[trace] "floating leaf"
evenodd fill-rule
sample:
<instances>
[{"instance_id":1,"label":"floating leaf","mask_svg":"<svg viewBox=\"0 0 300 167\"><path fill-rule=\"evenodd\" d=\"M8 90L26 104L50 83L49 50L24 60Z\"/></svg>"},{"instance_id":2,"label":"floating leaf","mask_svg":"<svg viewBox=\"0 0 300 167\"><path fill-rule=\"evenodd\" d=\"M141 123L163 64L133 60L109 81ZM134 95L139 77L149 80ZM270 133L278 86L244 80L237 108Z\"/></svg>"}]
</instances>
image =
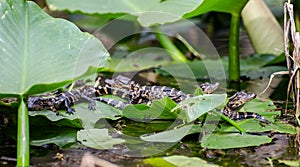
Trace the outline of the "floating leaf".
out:
<instances>
[{"instance_id":1,"label":"floating leaf","mask_svg":"<svg viewBox=\"0 0 300 167\"><path fill-rule=\"evenodd\" d=\"M144 160L143 161L144 164L158 167L177 167L177 166L171 163L164 159L159 157L154 157L156 158L148 158Z\"/></svg>"},{"instance_id":2,"label":"floating leaf","mask_svg":"<svg viewBox=\"0 0 300 167\"><path fill-rule=\"evenodd\" d=\"M239 121L237 124L239 125L248 132L267 132L272 131L280 133L296 134L296 130L294 126L286 124L276 122L271 124L263 124L258 121L259 120L252 119L251 120L247 120ZM221 130L223 132L239 132L233 127L229 127L226 125L222 125Z\"/></svg>"},{"instance_id":3,"label":"floating leaf","mask_svg":"<svg viewBox=\"0 0 300 167\"><path fill-rule=\"evenodd\" d=\"M32 116L38 116L38 115L47 117L49 120L53 121L57 121L65 119L73 121L79 120L81 123L81 127L86 128L84 129L94 128L94 127L96 123L99 119L104 118L115 120L119 118L119 117L122 113L121 111L113 107L108 105L101 102L96 101L96 110L92 110L88 109L88 103L80 103L74 106L74 108L76 111L75 113L71 115L67 114L65 110L61 110L59 111L59 115L51 111L29 111L29 115Z\"/></svg>"},{"instance_id":4,"label":"floating leaf","mask_svg":"<svg viewBox=\"0 0 300 167\"><path fill-rule=\"evenodd\" d=\"M92 110L88 109L88 104L86 103L82 103L78 105L75 106L77 118L81 120L82 124L82 126L86 129L90 128L94 128L94 127L96 123L99 119L104 118L115 120L118 119L121 114L121 111L113 107L108 105L101 102L96 102L96 110Z\"/></svg>"},{"instance_id":5,"label":"floating leaf","mask_svg":"<svg viewBox=\"0 0 300 167\"><path fill-rule=\"evenodd\" d=\"M215 167L218 165L210 164L208 162L201 159L197 157L190 157L179 155L172 155L174 156L170 156L159 158L148 158L143 161L146 165L147 164L159 167L197 167L201 166L202 167Z\"/></svg>"},{"instance_id":6,"label":"floating leaf","mask_svg":"<svg viewBox=\"0 0 300 167\"><path fill-rule=\"evenodd\" d=\"M182 117L180 118L184 120L188 123L193 121L201 116L207 112L219 106L225 102L226 98L226 94L203 94L205 95L196 96L185 100L179 104L172 110L175 110L179 108L186 108L186 109L181 111L179 114Z\"/></svg>"},{"instance_id":7,"label":"floating leaf","mask_svg":"<svg viewBox=\"0 0 300 167\"><path fill-rule=\"evenodd\" d=\"M180 155L175 155L162 158L173 164L177 166L178 167L200 167L198 166L205 167L215 167L219 165L209 164L208 163L208 162L197 157L188 157Z\"/></svg>"},{"instance_id":8,"label":"floating leaf","mask_svg":"<svg viewBox=\"0 0 300 167\"><path fill-rule=\"evenodd\" d=\"M298 160L279 160L278 159L279 163L282 163L288 166L293 167L299 167L300 161Z\"/></svg>"},{"instance_id":9,"label":"floating leaf","mask_svg":"<svg viewBox=\"0 0 300 167\"><path fill-rule=\"evenodd\" d=\"M126 106L124 110L123 111L123 116L127 118L136 119L150 119L148 120L157 119L174 119L178 116L177 115L176 113L172 113L171 111L176 105L177 104L168 97L162 99L153 101L151 106L150 107L145 104L130 105Z\"/></svg>"},{"instance_id":10,"label":"floating leaf","mask_svg":"<svg viewBox=\"0 0 300 167\"><path fill-rule=\"evenodd\" d=\"M271 100L267 100L263 102L257 99L255 99L251 101L246 103L244 106L242 111L252 112L257 113L265 117L271 122L273 122L275 116L280 116L281 112L279 111L273 111L277 108L276 107Z\"/></svg>"},{"instance_id":11,"label":"floating leaf","mask_svg":"<svg viewBox=\"0 0 300 167\"><path fill-rule=\"evenodd\" d=\"M262 144L269 143L273 140L272 139L266 136L253 135L247 134L242 134L236 133L224 134L212 133L212 134L204 136L201 140L201 146L210 149L222 149L237 148L241 148L251 146L258 146Z\"/></svg>"},{"instance_id":12,"label":"floating leaf","mask_svg":"<svg viewBox=\"0 0 300 167\"><path fill-rule=\"evenodd\" d=\"M150 142L177 142L179 141L188 134L191 129L193 125L186 125L182 127L176 129L170 130L165 131L151 135L144 135L140 137L143 140Z\"/></svg>"},{"instance_id":13,"label":"floating leaf","mask_svg":"<svg viewBox=\"0 0 300 167\"><path fill-rule=\"evenodd\" d=\"M61 148L71 143L73 143L77 142L76 137L77 129L73 129L65 127L63 128L56 126L44 126L38 127L34 126L30 129L34 132L39 132L37 133L31 133L31 140L30 144L36 146L41 146L45 144L48 144L53 143L57 145Z\"/></svg>"},{"instance_id":14,"label":"floating leaf","mask_svg":"<svg viewBox=\"0 0 300 167\"><path fill-rule=\"evenodd\" d=\"M86 146L93 148L100 149L108 149L112 147L114 145L123 143L124 141L123 139L113 138L108 134L108 129L88 129L86 130L81 130L77 132L77 140L79 141Z\"/></svg>"}]
</instances>

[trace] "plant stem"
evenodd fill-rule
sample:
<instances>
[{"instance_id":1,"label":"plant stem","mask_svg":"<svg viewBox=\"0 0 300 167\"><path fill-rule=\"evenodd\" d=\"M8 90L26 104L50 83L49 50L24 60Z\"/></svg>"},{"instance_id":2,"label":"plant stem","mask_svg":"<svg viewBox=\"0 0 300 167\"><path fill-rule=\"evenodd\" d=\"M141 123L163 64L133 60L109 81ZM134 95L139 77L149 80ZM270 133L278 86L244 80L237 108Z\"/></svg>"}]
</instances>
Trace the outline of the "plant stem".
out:
<instances>
[{"instance_id":1,"label":"plant stem","mask_svg":"<svg viewBox=\"0 0 300 167\"><path fill-rule=\"evenodd\" d=\"M232 14L231 21L230 30L229 49L229 70L228 68L229 74L229 80L232 81L239 81L240 79L240 72L239 53L239 29L240 15L238 14Z\"/></svg>"},{"instance_id":2,"label":"plant stem","mask_svg":"<svg viewBox=\"0 0 300 167\"><path fill-rule=\"evenodd\" d=\"M170 55L173 60L179 62L186 62L188 61L184 55L181 52L172 42L167 35L166 35L162 32L158 26L154 26L156 27L153 27L154 33L157 39L160 43L167 51Z\"/></svg>"},{"instance_id":3,"label":"plant stem","mask_svg":"<svg viewBox=\"0 0 300 167\"><path fill-rule=\"evenodd\" d=\"M23 100L24 100L22 96L19 100L20 100L20 102L18 110L18 121L17 148L17 166L29 166L29 129L28 110L26 104Z\"/></svg>"},{"instance_id":4,"label":"plant stem","mask_svg":"<svg viewBox=\"0 0 300 167\"><path fill-rule=\"evenodd\" d=\"M238 130L241 132L245 133L246 131L235 122L227 117L221 113L215 110L213 110L214 113L219 116L224 120L232 125Z\"/></svg>"}]
</instances>

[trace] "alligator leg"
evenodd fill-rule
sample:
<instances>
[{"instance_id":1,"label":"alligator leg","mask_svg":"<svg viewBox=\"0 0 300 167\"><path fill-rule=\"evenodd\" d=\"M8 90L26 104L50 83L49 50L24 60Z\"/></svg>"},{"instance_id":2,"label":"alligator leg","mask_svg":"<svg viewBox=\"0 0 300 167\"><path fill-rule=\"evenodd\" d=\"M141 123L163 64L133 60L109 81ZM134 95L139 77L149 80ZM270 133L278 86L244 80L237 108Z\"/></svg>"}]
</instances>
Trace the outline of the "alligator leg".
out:
<instances>
[{"instance_id":1,"label":"alligator leg","mask_svg":"<svg viewBox=\"0 0 300 167\"><path fill-rule=\"evenodd\" d=\"M70 107L70 104L67 98L64 99L65 105L65 106L67 109L67 114L71 114L69 115L74 114L75 110L74 109Z\"/></svg>"},{"instance_id":2,"label":"alligator leg","mask_svg":"<svg viewBox=\"0 0 300 167\"><path fill-rule=\"evenodd\" d=\"M81 97L89 102L88 109L92 110L96 110L96 104L94 99L89 97L85 95L81 95Z\"/></svg>"}]
</instances>

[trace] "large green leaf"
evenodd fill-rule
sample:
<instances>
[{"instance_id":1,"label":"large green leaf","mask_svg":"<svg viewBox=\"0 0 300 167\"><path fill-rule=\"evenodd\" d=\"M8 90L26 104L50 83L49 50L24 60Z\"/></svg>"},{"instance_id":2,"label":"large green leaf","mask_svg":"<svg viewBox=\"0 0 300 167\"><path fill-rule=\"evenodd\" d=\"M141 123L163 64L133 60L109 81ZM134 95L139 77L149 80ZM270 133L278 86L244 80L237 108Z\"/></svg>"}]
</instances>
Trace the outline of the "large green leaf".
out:
<instances>
[{"instance_id":1,"label":"large green leaf","mask_svg":"<svg viewBox=\"0 0 300 167\"><path fill-rule=\"evenodd\" d=\"M89 129L87 130L81 130L77 132L77 139L83 144L89 147L100 149L108 149L112 147L112 146L116 144L120 144L124 142L124 140L122 139L116 138L112 138L108 133L108 129Z\"/></svg>"},{"instance_id":2,"label":"large green leaf","mask_svg":"<svg viewBox=\"0 0 300 167\"><path fill-rule=\"evenodd\" d=\"M232 0L225 0L227 1L219 0L204 0L204 1L197 9L192 12L189 13L183 16L186 18L189 18L195 16L211 11L223 12L228 13L235 14L239 14L245 5L248 1L249 0L238 0L240 1Z\"/></svg>"},{"instance_id":3,"label":"large green leaf","mask_svg":"<svg viewBox=\"0 0 300 167\"><path fill-rule=\"evenodd\" d=\"M186 110L182 110L179 114L183 120L189 123L195 120L204 114L213 109L214 109L224 103L226 99L226 94L203 94L205 95L196 96L185 100L179 104L178 103L177 107L173 109L181 108L185 109L186 107Z\"/></svg>"},{"instance_id":4,"label":"large green leaf","mask_svg":"<svg viewBox=\"0 0 300 167\"><path fill-rule=\"evenodd\" d=\"M138 20L142 25L147 26L157 23L164 24L164 23L177 21L183 17L183 15L196 9L204 0L188 0L184 1L180 0L168 0L164 1L156 0L142 0L144 1L136 0L103 0L99 1L93 0L84 1L78 0L66 0L62 1L58 0L46 0L51 10L68 10L73 12L78 11L85 13L92 14L96 13L101 14L114 14L118 13L127 14L138 16Z\"/></svg>"},{"instance_id":5,"label":"large green leaf","mask_svg":"<svg viewBox=\"0 0 300 167\"><path fill-rule=\"evenodd\" d=\"M186 125L184 126L176 129L165 131L158 133L150 135L142 135L140 138L145 141L152 142L177 142L181 140L181 139L187 135L192 128L193 125Z\"/></svg>"},{"instance_id":6,"label":"large green leaf","mask_svg":"<svg viewBox=\"0 0 300 167\"><path fill-rule=\"evenodd\" d=\"M220 149L239 148L251 146L258 146L262 144L269 143L273 140L267 136L263 136L246 134L233 133L227 134L220 134L215 133L208 135L204 136L201 140L201 146L210 149Z\"/></svg>"},{"instance_id":7,"label":"large green leaf","mask_svg":"<svg viewBox=\"0 0 300 167\"><path fill-rule=\"evenodd\" d=\"M45 144L54 143L60 147L61 148L71 143L76 143L76 137L77 129L73 129L65 127L63 128L56 126L42 126L38 127L33 127L30 129L34 132L39 132L37 133L32 133L31 136L31 140L30 144L36 146L41 146Z\"/></svg>"},{"instance_id":8,"label":"large green leaf","mask_svg":"<svg viewBox=\"0 0 300 167\"><path fill-rule=\"evenodd\" d=\"M88 109L88 104L86 103L81 103L74 106L76 112L72 115L67 114L65 110L61 110L59 115L58 116L53 112L49 110L41 111L29 111L29 115L32 116L44 116L48 118L49 120L54 121L66 120L75 122L80 121L81 127L88 129L94 128L95 125L99 119L104 118L115 120L121 118L119 117L122 113L121 111L113 107L98 101L96 103L96 110L92 110Z\"/></svg>"},{"instance_id":9,"label":"large green leaf","mask_svg":"<svg viewBox=\"0 0 300 167\"><path fill-rule=\"evenodd\" d=\"M39 93L54 89L72 81L76 77L83 75L88 71L88 73L95 72L96 68L90 67L103 66L107 65L108 55L102 44L95 38L87 33L83 33L73 24L65 20L52 18L41 10L37 5L32 2L21 3L18 1L10 1L0 0L0 14L1 18L0 23L0 74L1 78L0 83L0 93L3 97L5 94L16 95Z\"/></svg>"},{"instance_id":10,"label":"large green leaf","mask_svg":"<svg viewBox=\"0 0 300 167\"><path fill-rule=\"evenodd\" d=\"M141 1L137 0L103 0L99 1L93 0L86 1L74 0L46 0L51 10L68 10L72 12L79 11L89 14L110 14L113 16L121 16L113 14L128 14L132 15L137 16L137 20L144 26L148 26L156 24L163 24L177 21L183 18L188 18L211 11L225 12L233 14L238 13L242 10L244 6L249 0L228 0L224 2L223 0L184 0L186 1L178 0L167 0L163 1L157 0L145 0Z\"/></svg>"},{"instance_id":11,"label":"large green leaf","mask_svg":"<svg viewBox=\"0 0 300 167\"><path fill-rule=\"evenodd\" d=\"M134 119L142 120L143 119L151 120L154 119L175 119L177 116L177 114L170 111L176 106L176 103L173 101L168 97L158 100L154 100L151 106L150 107L145 104L129 105L124 108L123 112L123 116L127 118Z\"/></svg>"}]
</instances>

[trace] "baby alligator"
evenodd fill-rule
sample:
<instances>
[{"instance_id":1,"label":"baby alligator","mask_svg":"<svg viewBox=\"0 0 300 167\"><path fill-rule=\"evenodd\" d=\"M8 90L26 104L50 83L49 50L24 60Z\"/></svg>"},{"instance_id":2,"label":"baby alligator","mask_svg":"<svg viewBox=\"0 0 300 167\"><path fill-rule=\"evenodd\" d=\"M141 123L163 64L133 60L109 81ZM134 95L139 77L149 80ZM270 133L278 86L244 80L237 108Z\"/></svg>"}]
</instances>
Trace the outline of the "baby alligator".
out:
<instances>
[{"instance_id":1,"label":"baby alligator","mask_svg":"<svg viewBox=\"0 0 300 167\"><path fill-rule=\"evenodd\" d=\"M152 101L155 100L161 99L168 96L171 99L177 103L178 103L184 100L193 96L194 95L188 94L187 94L174 88L163 86L141 86L137 83L131 80L127 77L120 75L113 79L107 79L106 78L105 83L112 87L121 89L129 91L131 96L130 103L133 104L137 104L144 103L151 104ZM204 83L199 86L204 94L209 94L211 93L218 88L219 84L220 83L211 84L207 82L205 83Z\"/></svg>"},{"instance_id":2,"label":"baby alligator","mask_svg":"<svg viewBox=\"0 0 300 167\"><path fill-rule=\"evenodd\" d=\"M46 110L51 110L56 113L58 114L57 110L61 109L66 108L68 114L72 114L76 111L70 107L76 103L79 103L83 101L88 101L89 103L88 108L91 110L95 110L95 100L101 101L110 104L112 104L118 107L124 107L122 103L118 101L107 98L99 97L99 96L111 94L124 98L130 93L124 90L122 91L116 88L112 88L106 85L104 86L100 86L100 81L99 78L94 86L83 86L79 88L70 91L54 94L50 96L37 96L29 97L28 100L28 109L33 111Z\"/></svg>"},{"instance_id":3,"label":"baby alligator","mask_svg":"<svg viewBox=\"0 0 300 167\"><path fill-rule=\"evenodd\" d=\"M221 113L233 120L240 120L253 118L257 119L262 122L267 123L269 124L270 122L262 116L256 113L250 112L238 112L244 105L246 103L251 100L255 98L257 96L253 93L249 94L243 91L235 93L233 96L231 96L225 106L221 111Z\"/></svg>"},{"instance_id":4,"label":"baby alligator","mask_svg":"<svg viewBox=\"0 0 300 167\"><path fill-rule=\"evenodd\" d=\"M108 85L101 86L100 83L101 78L98 78L94 86L83 86L79 88L70 91L59 93L54 94L50 96L37 96L29 97L28 102L28 109L33 111L46 110L51 110L58 114L57 110L66 108L68 114L72 114L76 111L70 107L76 103L79 103L83 101L88 101L89 103L88 109L95 110L95 100L103 102L113 106L119 109L123 109L127 104L139 104L145 102L149 102L149 100L145 98L144 99L140 98L138 99L133 97L132 93L122 87L115 87ZM130 100L130 103L127 103L113 99L101 97L99 96L105 95L109 95L107 94L115 95L120 97L124 99ZM172 88L166 87L165 92L171 96L172 92L177 92L178 95L180 92L183 94L182 92ZM163 87L154 86L152 87L148 86L147 89L152 90L150 89L156 90ZM207 84L207 86L203 85L201 87L203 91L207 91L209 86L212 85ZM155 95L155 99L159 99L163 97L161 96L158 97L154 94L150 94L151 96ZM216 89L214 86L210 88ZM144 93L143 96L147 96Z\"/></svg>"},{"instance_id":5,"label":"baby alligator","mask_svg":"<svg viewBox=\"0 0 300 167\"><path fill-rule=\"evenodd\" d=\"M178 103L185 99L192 97L194 95L184 93L174 88L163 86L139 86L139 84L133 81L126 77L120 75L113 79L108 79L104 81L110 86L114 87L128 90L131 94L131 103L134 104L145 103L145 102L149 104L153 100L161 99L167 96L169 97L177 103ZM246 119L255 118L262 122L271 123L260 115L256 113L248 112L238 112L244 105L247 102L255 98L257 96L254 94L248 94L243 91L236 93L230 97L226 105L220 112L231 119L236 120L241 120ZM200 87L204 93L210 93L214 91L218 87L219 83L213 84L205 83L200 85Z\"/></svg>"},{"instance_id":6,"label":"baby alligator","mask_svg":"<svg viewBox=\"0 0 300 167\"><path fill-rule=\"evenodd\" d=\"M160 99L167 96L174 100L177 104L178 103L185 99L193 96L194 95L186 94L173 88L162 86L139 86L138 84L126 77L121 76L116 78L115 80L108 80L104 81L109 85L101 86L99 78L94 86L84 86L67 92L55 94L54 96L46 97L41 96L31 97L28 100L28 106L29 110L51 110L57 113L57 110L65 108L67 109L67 113L72 114L75 110L69 106L84 100L89 102L89 109L94 110L95 108L95 100L97 100L108 104L120 109L122 109L127 105L131 103L132 104L148 103L154 100ZM255 118L266 123L270 122L258 114L250 112L239 112L237 111L243 107L245 103L255 98L256 94L248 94L243 91L235 93L232 97L230 97L224 109L220 111L224 115L234 120L239 120L244 119ZM119 101L114 99L99 97L107 94L116 95L120 97L129 99L130 103ZM215 90L218 83L212 86L206 83L206 84L200 86L203 92L211 92L211 90Z\"/></svg>"}]
</instances>

